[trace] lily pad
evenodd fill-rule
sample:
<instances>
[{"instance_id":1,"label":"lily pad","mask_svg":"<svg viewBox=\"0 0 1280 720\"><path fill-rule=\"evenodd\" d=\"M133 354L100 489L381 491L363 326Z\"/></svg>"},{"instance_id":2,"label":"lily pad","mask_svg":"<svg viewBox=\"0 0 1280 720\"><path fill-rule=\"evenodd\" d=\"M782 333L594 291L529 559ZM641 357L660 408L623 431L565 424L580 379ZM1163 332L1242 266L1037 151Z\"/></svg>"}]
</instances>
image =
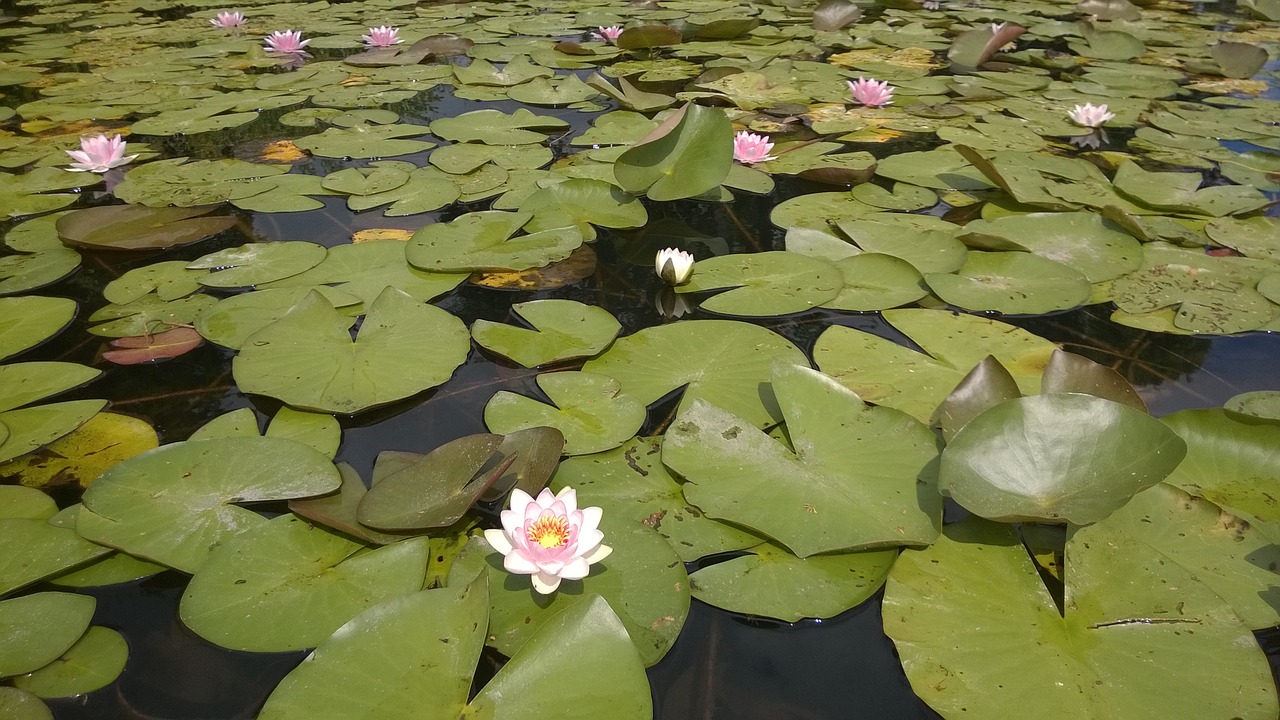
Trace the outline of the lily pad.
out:
<instances>
[{"instance_id":1,"label":"lily pad","mask_svg":"<svg viewBox=\"0 0 1280 720\"><path fill-rule=\"evenodd\" d=\"M397 531L448 527L459 520L483 493L494 478L485 472L503 440L499 435L475 434L461 437L438 447L427 455L408 458L398 458L393 470L383 472L386 465L386 456L380 456L374 472L376 481L360 502L356 517L360 523L380 530Z\"/></svg>"},{"instance_id":2,"label":"lily pad","mask_svg":"<svg viewBox=\"0 0 1280 720\"><path fill-rule=\"evenodd\" d=\"M0 677L20 675L42 668L55 660L74 645L88 629L97 600L89 596L58 592L41 592L0 602Z\"/></svg>"},{"instance_id":3,"label":"lily pad","mask_svg":"<svg viewBox=\"0 0 1280 720\"><path fill-rule=\"evenodd\" d=\"M884 311L884 318L929 354L924 354L871 334L835 325L820 335L814 348L814 357L818 367L857 393L864 401L899 409L927 423L936 408L975 365L988 355L994 355L1012 375L1024 393L1035 393L1039 390L1041 374L1057 346L1015 326L988 319L936 310L901 309Z\"/></svg>"},{"instance_id":4,"label":"lily pad","mask_svg":"<svg viewBox=\"0 0 1280 720\"><path fill-rule=\"evenodd\" d=\"M319 157L364 159L392 157L425 151L435 147L435 143L421 140L410 140L404 138L424 135L430 131L427 126L407 124L390 124L386 125L358 125L347 128L330 128L319 134L300 138L294 142L297 146Z\"/></svg>"},{"instance_id":5,"label":"lily pad","mask_svg":"<svg viewBox=\"0 0 1280 720\"><path fill-rule=\"evenodd\" d=\"M1114 279L1142 267L1142 254L1139 242L1092 212L1063 212L1059 213L1034 213L1006 216L989 221L975 220L966 225L959 239L971 247L986 250L1024 250L1079 270L1092 283Z\"/></svg>"},{"instance_id":6,"label":"lily pad","mask_svg":"<svg viewBox=\"0 0 1280 720\"><path fill-rule=\"evenodd\" d=\"M563 227L516 236L522 227L533 218L530 212L479 211L466 214L452 222L430 224L415 233L405 250L408 261L416 267L437 272L455 272L520 270L543 266L567 257L584 241L581 233L574 227Z\"/></svg>"},{"instance_id":7,"label":"lily pad","mask_svg":"<svg viewBox=\"0 0 1280 720\"><path fill-rule=\"evenodd\" d=\"M465 273L428 272L411 267L406 260L406 244L398 240L385 240L333 246L320 264L299 274L268 284L267 288L290 288L329 285L341 293L354 295L367 305L371 305L385 288L393 286L421 302L432 300L452 290L468 277ZM333 293L322 291L325 296L336 304L336 298Z\"/></svg>"},{"instance_id":8,"label":"lily pad","mask_svg":"<svg viewBox=\"0 0 1280 720\"><path fill-rule=\"evenodd\" d=\"M126 305L141 299L154 291L158 300L165 302L181 299L201 289L198 279L208 271L186 269L187 261L162 261L130 270L106 285L103 289L103 297L115 305Z\"/></svg>"},{"instance_id":9,"label":"lily pad","mask_svg":"<svg viewBox=\"0 0 1280 720\"><path fill-rule=\"evenodd\" d=\"M843 286L843 276L839 268L824 260L786 251L767 252L719 256L697 263L691 280L675 289L681 293L731 288L702 302L701 309L728 315L763 317L789 314L812 309L836 298Z\"/></svg>"},{"instance_id":10,"label":"lily pad","mask_svg":"<svg viewBox=\"0 0 1280 720\"><path fill-rule=\"evenodd\" d=\"M217 288L237 288L262 284L296 275L317 265L325 259L327 252L324 246L313 243L300 241L252 243L206 255L188 264L187 269L204 269L213 271L198 278L201 285Z\"/></svg>"},{"instance_id":11,"label":"lily pad","mask_svg":"<svg viewBox=\"0 0 1280 720\"><path fill-rule=\"evenodd\" d=\"M42 448L0 465L0 479L15 480L29 487L50 487L66 484L76 484L85 488L113 465L158 446L158 437L155 430L145 421L125 415L100 411L79 427Z\"/></svg>"},{"instance_id":12,"label":"lily pad","mask_svg":"<svg viewBox=\"0 0 1280 720\"><path fill-rule=\"evenodd\" d=\"M233 362L233 373L241 391L275 397L295 407L329 413L354 413L399 400L444 383L465 360L469 347L469 336L460 320L442 309L420 303L395 288L386 288L373 303L354 342L348 330L349 323L319 293L312 293L284 317L250 336Z\"/></svg>"},{"instance_id":13,"label":"lily pad","mask_svg":"<svg viewBox=\"0 0 1280 720\"><path fill-rule=\"evenodd\" d=\"M272 419L264 435L268 437L278 437L301 442L332 459L336 454L341 442L341 428L338 422L332 415L294 410L286 406L281 408Z\"/></svg>"},{"instance_id":14,"label":"lily pad","mask_svg":"<svg viewBox=\"0 0 1280 720\"><path fill-rule=\"evenodd\" d=\"M263 517L234 503L267 501L322 494L338 489L341 481L337 471L325 456L302 444L281 438L237 437L170 444L115 465L86 490L75 528L81 536L187 572L194 572L204 564L215 548L248 529L268 521Z\"/></svg>"},{"instance_id":15,"label":"lily pad","mask_svg":"<svg viewBox=\"0 0 1280 720\"><path fill-rule=\"evenodd\" d=\"M620 392L621 383L611 377L588 372L541 373L537 378L538 386L555 405L548 405L526 397L505 391L497 392L484 407L484 422L492 431L504 434L531 427L548 426L560 430L565 438L564 454L569 455L588 454L613 449L632 437L640 428L646 417L646 406L634 397Z\"/></svg>"},{"instance_id":16,"label":"lily pad","mask_svg":"<svg viewBox=\"0 0 1280 720\"><path fill-rule=\"evenodd\" d=\"M315 647L357 614L384 601L421 590L429 555L428 538L415 538L370 551L364 545L329 530L311 525L292 515L281 515L230 539L214 551L184 591L179 612L184 623L204 639L229 649L254 652L281 652Z\"/></svg>"},{"instance_id":17,"label":"lily pad","mask_svg":"<svg viewBox=\"0 0 1280 720\"><path fill-rule=\"evenodd\" d=\"M207 216L216 206L201 206L181 208L151 208L135 205L114 205L81 209L60 217L57 224L59 236L71 246L93 249L128 250L155 250L191 244L212 236L235 225L238 220L233 216Z\"/></svg>"},{"instance_id":18,"label":"lily pad","mask_svg":"<svg viewBox=\"0 0 1280 720\"><path fill-rule=\"evenodd\" d=\"M643 227L648 221L648 215L641 201L611 184L600 180L573 178L536 191L520 204L519 211L532 213L533 217L526 226L529 231L535 231L575 225L586 240L594 240L596 236L595 226L617 229Z\"/></svg>"},{"instance_id":19,"label":"lily pad","mask_svg":"<svg viewBox=\"0 0 1280 720\"><path fill-rule=\"evenodd\" d=\"M350 309L360 304L362 298L325 286L304 286L300 287L275 287L234 295L218 301L201 309L194 319L194 327L205 339L223 346L238 350L251 335L282 318L314 290L336 307L340 308L347 314ZM348 320L354 322L354 316Z\"/></svg>"},{"instance_id":20,"label":"lily pad","mask_svg":"<svg viewBox=\"0 0 1280 720\"><path fill-rule=\"evenodd\" d=\"M536 114L523 107L510 114L491 109L480 110L435 120L431 125L431 133L456 143L471 142L480 142L491 145L514 145L542 143L547 140L546 132L556 132L568 129L568 123L560 118Z\"/></svg>"},{"instance_id":21,"label":"lily pad","mask_svg":"<svg viewBox=\"0 0 1280 720\"><path fill-rule=\"evenodd\" d=\"M6 462L42 447L70 433L84 424L107 404L105 400L77 400L36 406L0 412L0 427L6 428L7 436L0 445L0 462Z\"/></svg>"},{"instance_id":22,"label":"lily pad","mask_svg":"<svg viewBox=\"0 0 1280 720\"><path fill-rule=\"evenodd\" d=\"M1280 424L1280 392L1274 391L1254 391L1240 394L1232 397L1224 405L1224 410L1237 419L1252 420L1276 424Z\"/></svg>"},{"instance_id":23,"label":"lily pad","mask_svg":"<svg viewBox=\"0 0 1280 720\"><path fill-rule=\"evenodd\" d=\"M666 435L662 462L688 480L683 495L707 515L772 536L801 558L825 552L927 544L937 536L941 521L941 498L936 494L929 466L938 455L933 433L906 414L889 408L872 408L830 378L805 367L777 365L772 380L795 452L729 413L704 402L695 402L679 416Z\"/></svg>"},{"instance_id":24,"label":"lily pad","mask_svg":"<svg viewBox=\"0 0 1280 720\"><path fill-rule=\"evenodd\" d=\"M12 720L54 720L53 713L37 696L14 687L0 686L0 713Z\"/></svg>"},{"instance_id":25,"label":"lily pad","mask_svg":"<svg viewBox=\"0 0 1280 720\"><path fill-rule=\"evenodd\" d=\"M94 625L71 648L51 663L31 673L14 678L13 682L16 687L42 698L57 698L85 694L105 686L115 680L124 668L128 657L128 646L122 635L117 631Z\"/></svg>"},{"instance_id":26,"label":"lily pad","mask_svg":"<svg viewBox=\"0 0 1280 720\"><path fill-rule=\"evenodd\" d=\"M73 530L54 526L44 519L24 518L0 518L0 546L9 550L0 555L0 597L32 583L45 579L108 554L110 549L85 540Z\"/></svg>"},{"instance_id":27,"label":"lily pad","mask_svg":"<svg viewBox=\"0 0 1280 720\"><path fill-rule=\"evenodd\" d=\"M836 297L823 304L827 308L860 312L882 310L908 304L920 299L928 294L921 275L908 261L882 253L863 253L842 259L835 263L842 273L843 285Z\"/></svg>"},{"instance_id":28,"label":"lily pad","mask_svg":"<svg viewBox=\"0 0 1280 720\"><path fill-rule=\"evenodd\" d=\"M513 304L511 311L534 328L530 330L479 319L472 325L472 335L477 344L490 351L511 359L526 367L534 367L577 358L594 356L609 346L622 327L607 310L565 299L547 299Z\"/></svg>"},{"instance_id":29,"label":"lily pad","mask_svg":"<svg viewBox=\"0 0 1280 720\"><path fill-rule=\"evenodd\" d=\"M718 187L727 176L732 163L732 129L728 118L721 110L688 103L683 110L670 118L651 134L655 138L640 143L627 150L615 161L614 172L619 185L629 192L646 194L651 200L662 201L695 197Z\"/></svg>"},{"instance_id":30,"label":"lily pad","mask_svg":"<svg viewBox=\"0 0 1280 720\"><path fill-rule=\"evenodd\" d=\"M971 310L991 310L1012 314L1040 314L1072 308L1087 303L1091 294L1091 287L1087 278L1073 267L1036 255L1014 252L986 252L970 251L964 265L954 274L929 274L924 277L931 290L947 303Z\"/></svg>"},{"instance_id":31,"label":"lily pad","mask_svg":"<svg viewBox=\"0 0 1280 720\"><path fill-rule=\"evenodd\" d=\"M1064 520L1077 525L1098 522L1126 503L1134 494L1165 479L1186 456L1186 444L1164 425L1147 414L1116 402L1076 392L1010 399L982 413L963 426L942 452L938 488L974 514L999 521Z\"/></svg>"},{"instance_id":32,"label":"lily pad","mask_svg":"<svg viewBox=\"0 0 1280 720\"><path fill-rule=\"evenodd\" d=\"M700 398L739 417L757 427L771 426L782 419L771 389L766 386L771 381L773 362L808 365L806 356L787 340L763 328L738 321L702 320L647 328L617 340L607 352L585 364L582 371L606 375L621 381L623 392L648 405L685 386L680 405L682 411Z\"/></svg>"},{"instance_id":33,"label":"lily pad","mask_svg":"<svg viewBox=\"0 0 1280 720\"><path fill-rule=\"evenodd\" d=\"M0 360L4 360L36 346L61 332L74 318L78 307L76 301L65 298L33 296L0 298Z\"/></svg>"}]
</instances>

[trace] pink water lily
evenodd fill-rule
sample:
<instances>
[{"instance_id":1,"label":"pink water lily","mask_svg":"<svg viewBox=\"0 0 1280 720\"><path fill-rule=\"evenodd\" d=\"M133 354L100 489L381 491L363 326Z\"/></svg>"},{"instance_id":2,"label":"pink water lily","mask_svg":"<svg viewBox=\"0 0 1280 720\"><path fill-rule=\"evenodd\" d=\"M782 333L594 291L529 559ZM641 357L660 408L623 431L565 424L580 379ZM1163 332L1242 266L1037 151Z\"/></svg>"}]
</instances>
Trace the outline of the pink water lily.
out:
<instances>
[{"instance_id":1,"label":"pink water lily","mask_svg":"<svg viewBox=\"0 0 1280 720\"><path fill-rule=\"evenodd\" d=\"M1097 106L1087 103L1082 106L1077 104L1068 114L1069 118L1078 125L1090 128L1097 128L1115 117L1114 113L1108 112L1108 107L1105 103Z\"/></svg>"},{"instance_id":2,"label":"pink water lily","mask_svg":"<svg viewBox=\"0 0 1280 720\"><path fill-rule=\"evenodd\" d=\"M360 36L366 46L373 47L389 47L403 42L398 35L398 28L387 26L369 27L369 34Z\"/></svg>"},{"instance_id":3,"label":"pink water lily","mask_svg":"<svg viewBox=\"0 0 1280 720\"><path fill-rule=\"evenodd\" d=\"M777 159L769 154L774 146L766 136L745 131L740 131L735 135L733 147L733 156L736 161L746 164L752 164Z\"/></svg>"},{"instance_id":4,"label":"pink water lily","mask_svg":"<svg viewBox=\"0 0 1280 720\"><path fill-rule=\"evenodd\" d=\"M848 81L849 88L855 101L869 107L880 107L891 104L894 90L886 81L878 81L873 78L867 79L861 77L856 81Z\"/></svg>"},{"instance_id":5,"label":"pink water lily","mask_svg":"<svg viewBox=\"0 0 1280 720\"><path fill-rule=\"evenodd\" d=\"M603 513L599 507L577 508L576 490L566 487L554 496L549 489L543 489L536 499L518 488L512 491L509 510L502 511L500 517L503 528L484 530L484 539L504 556L503 565L508 572L531 576L533 589L541 594L552 594L563 580L580 580L589 574L591 565L602 560L612 552L612 548L602 544L604 534L597 528Z\"/></svg>"},{"instance_id":6,"label":"pink water lily","mask_svg":"<svg viewBox=\"0 0 1280 720\"><path fill-rule=\"evenodd\" d=\"M68 169L72 171L104 173L113 168L130 163L137 155L124 156L127 143L118 135L114 135L109 138L102 134L95 136L81 138L80 150L65 151L75 162L71 163Z\"/></svg>"},{"instance_id":7,"label":"pink water lily","mask_svg":"<svg viewBox=\"0 0 1280 720\"><path fill-rule=\"evenodd\" d=\"M234 29L238 28L244 24L246 19L242 13L236 12L223 11L218 13L214 18L210 19L210 23L216 27L224 29Z\"/></svg>"},{"instance_id":8,"label":"pink water lily","mask_svg":"<svg viewBox=\"0 0 1280 720\"><path fill-rule=\"evenodd\" d=\"M598 27L596 32L593 33L594 38L598 40L610 43L614 43L624 30L622 26L604 26Z\"/></svg>"},{"instance_id":9,"label":"pink water lily","mask_svg":"<svg viewBox=\"0 0 1280 720\"><path fill-rule=\"evenodd\" d=\"M275 31L264 38L265 48L268 52L283 54L302 54L306 45L310 44L310 40L303 40L301 31L291 30Z\"/></svg>"}]
</instances>

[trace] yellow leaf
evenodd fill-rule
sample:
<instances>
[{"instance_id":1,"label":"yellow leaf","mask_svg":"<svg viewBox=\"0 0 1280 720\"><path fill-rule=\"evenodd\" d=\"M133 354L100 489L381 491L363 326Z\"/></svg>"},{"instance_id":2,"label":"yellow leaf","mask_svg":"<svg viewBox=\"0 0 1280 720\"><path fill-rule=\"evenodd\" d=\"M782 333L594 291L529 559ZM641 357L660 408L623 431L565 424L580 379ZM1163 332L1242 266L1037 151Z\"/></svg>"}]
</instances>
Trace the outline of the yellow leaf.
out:
<instances>
[{"instance_id":1,"label":"yellow leaf","mask_svg":"<svg viewBox=\"0 0 1280 720\"><path fill-rule=\"evenodd\" d=\"M154 429L144 421L125 415L107 412L100 412L75 431L38 450L0 464L0 480L7 482L15 480L26 486L40 488L76 483L85 488L108 469L122 461L158 446L158 437Z\"/></svg>"}]
</instances>

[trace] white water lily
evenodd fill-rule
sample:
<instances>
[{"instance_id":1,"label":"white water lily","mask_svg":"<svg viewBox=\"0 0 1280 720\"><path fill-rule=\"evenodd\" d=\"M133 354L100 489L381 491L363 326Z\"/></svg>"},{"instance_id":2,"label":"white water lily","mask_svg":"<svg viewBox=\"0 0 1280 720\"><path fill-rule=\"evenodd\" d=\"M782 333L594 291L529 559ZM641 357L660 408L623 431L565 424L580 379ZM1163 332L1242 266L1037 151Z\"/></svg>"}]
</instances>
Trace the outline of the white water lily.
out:
<instances>
[{"instance_id":1,"label":"white water lily","mask_svg":"<svg viewBox=\"0 0 1280 720\"><path fill-rule=\"evenodd\" d=\"M576 508L576 490L567 487L554 495L544 488L536 499L518 488L512 491L509 510L501 512L502 529L484 530L485 541L504 556L503 565L508 572L531 576L533 589L541 594L552 594L563 580L580 580L589 574L591 565L602 560L612 552L612 548L602 544L604 534L597 528L603 514L600 507Z\"/></svg>"},{"instance_id":2,"label":"white water lily","mask_svg":"<svg viewBox=\"0 0 1280 720\"><path fill-rule=\"evenodd\" d=\"M1099 127L1116 116L1108 111L1108 107L1105 103L1097 106L1087 102L1084 106L1076 105L1068 114L1069 118L1075 123L1084 127L1095 128Z\"/></svg>"},{"instance_id":3,"label":"white water lily","mask_svg":"<svg viewBox=\"0 0 1280 720\"><path fill-rule=\"evenodd\" d=\"M657 253L655 260L655 271L663 281L670 285L681 285L688 281L693 271L694 259L691 253L674 248L665 248Z\"/></svg>"}]
</instances>

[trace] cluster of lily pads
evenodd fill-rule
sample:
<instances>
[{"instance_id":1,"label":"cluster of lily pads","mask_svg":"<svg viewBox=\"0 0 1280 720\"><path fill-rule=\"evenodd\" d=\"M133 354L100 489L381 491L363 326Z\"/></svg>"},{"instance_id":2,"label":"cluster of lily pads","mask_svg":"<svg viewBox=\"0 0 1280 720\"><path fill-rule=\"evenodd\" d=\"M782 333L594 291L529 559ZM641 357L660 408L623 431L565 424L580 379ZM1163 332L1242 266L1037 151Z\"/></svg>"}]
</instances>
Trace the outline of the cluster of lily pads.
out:
<instances>
[{"instance_id":1,"label":"cluster of lily pads","mask_svg":"<svg viewBox=\"0 0 1280 720\"><path fill-rule=\"evenodd\" d=\"M1223 410L1187 410L1157 421L1121 377L1002 321L937 308L1033 315L1110 302L1114 322L1159 333L1224 334L1280 329L1280 222L1273 216L1280 128L1257 74L1280 38L1274 1L1241 2L1260 22L1116 0L1057 5L1024 3L742 4L728 0L615 3L560 1L501 4L323 3L158 6L34 3L1 27L0 82L13 101L0 110L0 206L8 211L0 269L0 472L0 624L0 716L50 717L41 700L91 692L111 682L128 662L124 637L91 624L93 601L74 589L135 580L168 569L192 575L178 612L189 629L224 648L264 652L316 649L269 697L260 717L652 717L645 667L658 663L680 635L692 597L729 611L787 621L833 617L884 591L884 623L916 693L945 717L1014 717L1032 703L1050 716L1277 717L1271 670L1249 631L1280 625L1276 602L1280 425L1274 394L1242 397ZM547 296L513 304L511 322L465 321L434 303L465 283L516 273L537 290L592 274L591 243L613 242L671 201L756 202L768 195L777 244L693 261L693 241L655 258L663 315L712 314L630 332L605 308ZM163 361L211 342L235 352L230 371L238 390L283 404L263 431L251 410L226 413L184 438L165 437L99 398L49 402L104 373L81 363L27 359L76 321L79 303L56 295L85 257L113 259L159 254L110 280L79 328L104 339L103 365ZM474 345L503 362L537 370L538 398L500 390L482 408L487 429L423 453L383 451L367 480L337 458L343 419L420 396L449 382ZM240 212L317 211L337 197L353 212L422 219L415 231L330 246L302 240L246 242L176 261L169 252L229 237ZM839 324L824 329L810 352L750 321L818 309L879 313L923 352ZM413 103L446 90L456 99L529 105L418 119ZM508 659L474 697L469 692L484 647ZM80 503L59 509L44 490L72 483L85 487ZM671 423L653 424L646 409L681 391ZM238 133L272 141L251 152L214 147ZM973 515L943 526L944 497Z\"/></svg>"}]
</instances>

